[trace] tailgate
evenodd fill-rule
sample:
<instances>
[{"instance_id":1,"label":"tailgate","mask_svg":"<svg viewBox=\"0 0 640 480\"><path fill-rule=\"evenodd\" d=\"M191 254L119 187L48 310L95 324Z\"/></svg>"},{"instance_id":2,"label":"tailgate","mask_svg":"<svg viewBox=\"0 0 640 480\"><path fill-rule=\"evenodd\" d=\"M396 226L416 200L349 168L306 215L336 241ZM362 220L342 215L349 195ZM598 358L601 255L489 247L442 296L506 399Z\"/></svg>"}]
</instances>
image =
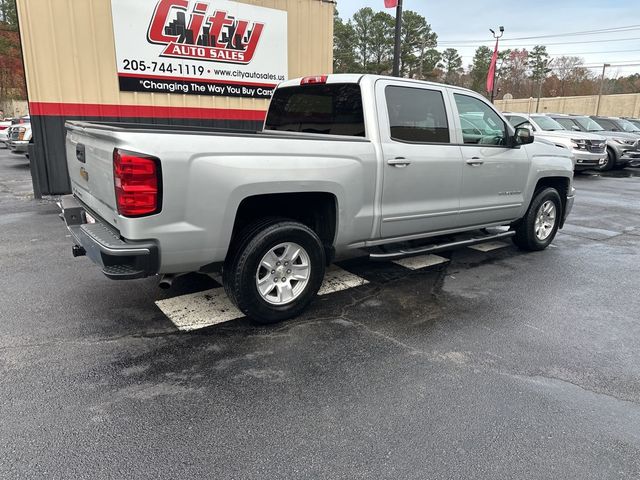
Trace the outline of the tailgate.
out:
<instances>
[{"instance_id":1,"label":"tailgate","mask_svg":"<svg viewBox=\"0 0 640 480\"><path fill-rule=\"evenodd\" d=\"M78 199L112 225L116 224L117 211L114 184L113 161L113 153L116 146L116 138L103 128L99 130L92 130L90 125L67 122L66 152L67 164L73 193Z\"/></svg>"}]
</instances>

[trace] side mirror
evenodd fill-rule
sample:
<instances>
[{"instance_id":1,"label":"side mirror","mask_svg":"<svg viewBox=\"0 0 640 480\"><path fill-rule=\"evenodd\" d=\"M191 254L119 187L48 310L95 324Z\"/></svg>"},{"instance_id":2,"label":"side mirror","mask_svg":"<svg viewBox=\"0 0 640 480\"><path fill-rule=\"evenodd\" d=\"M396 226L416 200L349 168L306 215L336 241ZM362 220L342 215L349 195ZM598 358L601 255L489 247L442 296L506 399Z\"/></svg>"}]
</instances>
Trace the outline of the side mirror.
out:
<instances>
[{"instance_id":1,"label":"side mirror","mask_svg":"<svg viewBox=\"0 0 640 480\"><path fill-rule=\"evenodd\" d=\"M577 125L573 125L571 129L573 131L579 131L577 132L581 131L579 127Z\"/></svg>"},{"instance_id":2,"label":"side mirror","mask_svg":"<svg viewBox=\"0 0 640 480\"><path fill-rule=\"evenodd\" d=\"M526 127L518 127L515 131L515 135L514 137L515 141L515 145L520 145L531 144L534 140L534 136L530 128Z\"/></svg>"}]
</instances>

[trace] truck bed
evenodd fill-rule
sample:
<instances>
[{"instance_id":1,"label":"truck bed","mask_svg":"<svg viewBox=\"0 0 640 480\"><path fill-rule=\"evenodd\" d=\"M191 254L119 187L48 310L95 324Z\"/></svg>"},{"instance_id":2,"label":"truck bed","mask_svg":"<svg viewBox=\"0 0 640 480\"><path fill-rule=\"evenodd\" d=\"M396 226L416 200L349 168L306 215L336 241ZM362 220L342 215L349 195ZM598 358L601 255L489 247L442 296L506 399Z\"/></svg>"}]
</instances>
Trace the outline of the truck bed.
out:
<instances>
[{"instance_id":1,"label":"truck bed","mask_svg":"<svg viewBox=\"0 0 640 480\"><path fill-rule=\"evenodd\" d=\"M67 123L67 159L73 194L88 212L128 241L156 241L161 247L160 270L163 274L197 270L205 264L224 260L239 206L246 197L268 194L325 192L334 196L349 220L341 223L336 242L348 239L365 240L371 236L373 225L373 210L378 164L374 145L368 138L280 131L256 132L161 125L145 125L108 122L99 123L74 121ZM139 218L130 218L119 214L114 186L113 157L116 150L158 158L161 169L161 208L157 213Z\"/></svg>"}]
</instances>

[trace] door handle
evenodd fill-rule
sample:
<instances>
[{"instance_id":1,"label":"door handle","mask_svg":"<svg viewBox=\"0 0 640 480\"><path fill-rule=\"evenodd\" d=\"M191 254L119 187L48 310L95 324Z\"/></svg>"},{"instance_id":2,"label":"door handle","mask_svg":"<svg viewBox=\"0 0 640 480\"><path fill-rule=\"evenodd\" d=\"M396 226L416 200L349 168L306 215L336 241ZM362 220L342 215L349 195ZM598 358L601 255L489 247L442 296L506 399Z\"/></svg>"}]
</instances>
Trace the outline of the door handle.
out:
<instances>
[{"instance_id":1,"label":"door handle","mask_svg":"<svg viewBox=\"0 0 640 480\"><path fill-rule=\"evenodd\" d=\"M392 166L399 168L404 168L410 165L412 163L403 157L395 157L397 158L387 160L387 163Z\"/></svg>"},{"instance_id":2,"label":"door handle","mask_svg":"<svg viewBox=\"0 0 640 480\"><path fill-rule=\"evenodd\" d=\"M484 164L484 161L482 160L478 157L473 157L470 159L466 160L466 162L468 165L475 166L479 166Z\"/></svg>"}]
</instances>

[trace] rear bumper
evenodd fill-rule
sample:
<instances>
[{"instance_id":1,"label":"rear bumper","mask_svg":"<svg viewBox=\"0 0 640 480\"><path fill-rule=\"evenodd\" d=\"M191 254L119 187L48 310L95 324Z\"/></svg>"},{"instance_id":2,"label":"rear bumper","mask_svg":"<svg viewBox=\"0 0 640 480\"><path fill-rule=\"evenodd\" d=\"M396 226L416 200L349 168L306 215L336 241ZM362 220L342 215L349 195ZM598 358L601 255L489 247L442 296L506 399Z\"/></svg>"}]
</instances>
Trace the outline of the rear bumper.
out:
<instances>
[{"instance_id":1,"label":"rear bumper","mask_svg":"<svg viewBox=\"0 0 640 480\"><path fill-rule=\"evenodd\" d=\"M159 249L156 241L131 241L121 238L117 232L93 215L90 216L95 219L95 223L88 223L86 209L74 196L68 195L61 198L62 216L75 244L72 251L74 256L86 256L99 266L104 274L110 279L118 280L143 278L157 274L159 267Z\"/></svg>"}]
</instances>

